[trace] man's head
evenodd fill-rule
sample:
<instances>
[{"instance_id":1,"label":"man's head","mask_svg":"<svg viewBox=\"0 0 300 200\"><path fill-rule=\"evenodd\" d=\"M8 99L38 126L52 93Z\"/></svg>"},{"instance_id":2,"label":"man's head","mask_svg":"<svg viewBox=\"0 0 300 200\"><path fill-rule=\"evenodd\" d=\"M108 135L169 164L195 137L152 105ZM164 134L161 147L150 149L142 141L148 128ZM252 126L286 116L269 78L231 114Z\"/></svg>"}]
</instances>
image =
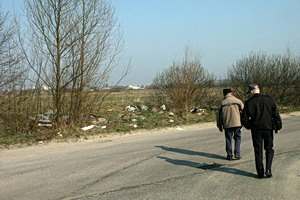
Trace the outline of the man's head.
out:
<instances>
[{"instance_id":1,"label":"man's head","mask_svg":"<svg viewBox=\"0 0 300 200\"><path fill-rule=\"evenodd\" d=\"M223 92L224 97L225 96L230 93L232 93L232 91L229 87L228 89L224 89Z\"/></svg>"},{"instance_id":2,"label":"man's head","mask_svg":"<svg viewBox=\"0 0 300 200\"><path fill-rule=\"evenodd\" d=\"M260 93L260 89L259 89L258 85L252 83L248 85L248 92L246 93L257 94L255 93Z\"/></svg>"}]
</instances>

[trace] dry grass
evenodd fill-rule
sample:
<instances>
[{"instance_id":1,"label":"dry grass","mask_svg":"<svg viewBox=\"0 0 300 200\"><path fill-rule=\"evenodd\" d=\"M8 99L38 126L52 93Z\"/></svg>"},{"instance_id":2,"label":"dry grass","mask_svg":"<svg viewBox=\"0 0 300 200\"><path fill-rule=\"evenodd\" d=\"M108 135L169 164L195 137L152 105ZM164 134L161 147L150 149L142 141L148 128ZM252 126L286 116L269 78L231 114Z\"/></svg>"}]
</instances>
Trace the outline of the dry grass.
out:
<instances>
[{"instance_id":1,"label":"dry grass","mask_svg":"<svg viewBox=\"0 0 300 200\"><path fill-rule=\"evenodd\" d=\"M207 110L203 113L198 113L194 114L187 112L185 119L181 118L175 110L163 110L151 100L152 90L125 90L120 92L113 92L106 98L101 107L99 107L100 99L98 96L102 96L104 92L94 92L90 94L91 100L95 101L93 109L87 111L85 120L79 125L75 127L68 124L67 123L57 129L46 127L41 127L37 126L37 122L29 119L29 117L47 112L51 107L51 96L48 94L41 95L39 100L32 95L25 95L18 97L23 101L10 101L1 108L3 110L11 106L11 110L2 114L0 120L1 120L0 129L0 146L5 146L13 144L27 143L36 143L39 141L48 141L54 139L63 140L73 138L86 138L92 135L107 135L115 133L122 134L137 130L148 130L166 127L174 127L184 125L189 125L197 123L212 122L216 119L214 111ZM280 113L300 110L290 107L280 107ZM124 109L128 106L136 106L138 110L131 112ZM81 127L95 125L92 129L85 131ZM148 110L141 110L142 105L148 106ZM97 117L90 117L91 114ZM2 102L6 99L2 97Z\"/></svg>"},{"instance_id":2,"label":"dry grass","mask_svg":"<svg viewBox=\"0 0 300 200\"><path fill-rule=\"evenodd\" d=\"M0 137L0 145L8 145L16 143L34 143L41 141L50 140L54 138L60 139L89 137L91 135L108 134L117 132L120 133L125 133L139 129L145 129L147 130L159 128L176 126L186 124L190 124L202 122L213 121L214 119L214 113L209 111L204 114L188 114L185 120L179 117L175 111L171 110L161 110L160 105L155 105L151 100L152 90L123 90L125 91L111 93L105 100L99 109L99 105L100 99L96 100L98 96L101 97L104 92L94 92L89 95L94 102L94 107L87 115L92 114L98 117L89 117L84 121L83 121L81 126L76 127L72 127L66 124L58 129L43 127L38 127L35 121L29 120L29 117L38 114L44 113L50 109L51 105L51 96L48 94L42 94L39 101L32 96L27 96L26 101L24 101L15 108L19 112L17 116L6 116L6 121L13 117L15 119L14 123L18 122L19 126L24 126L20 129L13 129L13 123L6 127L2 116L2 131ZM135 106L139 109L133 112L125 110L126 106ZM87 131L83 131L81 128L90 125L95 125L95 127ZM148 107L147 111L140 109L143 105Z\"/></svg>"}]
</instances>

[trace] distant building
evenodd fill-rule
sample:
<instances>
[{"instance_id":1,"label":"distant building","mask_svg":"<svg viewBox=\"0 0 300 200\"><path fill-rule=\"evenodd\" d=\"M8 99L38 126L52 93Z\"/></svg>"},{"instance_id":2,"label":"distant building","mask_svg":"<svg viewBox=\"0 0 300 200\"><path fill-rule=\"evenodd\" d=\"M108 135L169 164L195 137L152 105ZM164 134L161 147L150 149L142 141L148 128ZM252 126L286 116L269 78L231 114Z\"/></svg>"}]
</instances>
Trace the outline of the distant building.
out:
<instances>
[{"instance_id":1,"label":"distant building","mask_svg":"<svg viewBox=\"0 0 300 200\"><path fill-rule=\"evenodd\" d=\"M126 85L126 89L140 89L142 88L138 85Z\"/></svg>"},{"instance_id":2,"label":"distant building","mask_svg":"<svg viewBox=\"0 0 300 200\"><path fill-rule=\"evenodd\" d=\"M42 89L46 91L50 90L51 88L51 87L44 85L40 87L42 88Z\"/></svg>"},{"instance_id":3,"label":"distant building","mask_svg":"<svg viewBox=\"0 0 300 200\"><path fill-rule=\"evenodd\" d=\"M31 86L25 87L21 90L26 91L36 92L34 91L38 90L44 91L48 91L52 88L51 87L44 85L38 87L34 86Z\"/></svg>"},{"instance_id":4,"label":"distant building","mask_svg":"<svg viewBox=\"0 0 300 200\"><path fill-rule=\"evenodd\" d=\"M135 90L142 89L146 89L146 86L144 85L128 84L126 85L119 85L113 86L105 85L105 87L103 87L99 90L108 90L113 89L114 91L119 90L131 89Z\"/></svg>"}]
</instances>

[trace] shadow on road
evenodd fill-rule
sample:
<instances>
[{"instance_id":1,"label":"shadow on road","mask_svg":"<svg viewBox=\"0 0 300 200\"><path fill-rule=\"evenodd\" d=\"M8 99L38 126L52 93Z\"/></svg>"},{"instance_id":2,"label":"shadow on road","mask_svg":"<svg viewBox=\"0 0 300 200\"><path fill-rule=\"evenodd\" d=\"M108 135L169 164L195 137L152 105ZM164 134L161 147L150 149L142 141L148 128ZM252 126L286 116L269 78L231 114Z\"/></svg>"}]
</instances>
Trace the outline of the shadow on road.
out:
<instances>
[{"instance_id":1,"label":"shadow on road","mask_svg":"<svg viewBox=\"0 0 300 200\"><path fill-rule=\"evenodd\" d=\"M175 165L187 166L189 167L200 168L204 167L206 168L204 169L207 170L216 171L221 172L238 175L255 178L256 176L256 174L233 168L227 167L225 167L220 164L215 163L211 164L205 163L199 163L190 161L182 160L172 159L165 157L161 156L157 156L157 158L159 158L165 160L165 161ZM213 166L211 167L206 167L204 166Z\"/></svg>"},{"instance_id":2,"label":"shadow on road","mask_svg":"<svg viewBox=\"0 0 300 200\"><path fill-rule=\"evenodd\" d=\"M163 149L161 150L169 151L183 154L192 155L196 155L212 158L219 159L223 160L227 158L226 157L215 154L208 153L204 152L193 151L184 149L176 148L161 146L156 146L155 147Z\"/></svg>"},{"instance_id":3,"label":"shadow on road","mask_svg":"<svg viewBox=\"0 0 300 200\"><path fill-rule=\"evenodd\" d=\"M178 165L192 167L207 170L217 171L227 173L239 175L249 177L256 177L256 174L233 168L228 167L224 167L222 164L214 163L200 163L184 160L173 159L161 156L157 156L157 158L159 158L165 160L165 161L175 165ZM196 155L208 157L217 159L226 160L226 157L220 156L220 155L202 152L198 152L184 149L167 147L163 146L154 146L163 150L168 151L184 154L189 155Z\"/></svg>"}]
</instances>

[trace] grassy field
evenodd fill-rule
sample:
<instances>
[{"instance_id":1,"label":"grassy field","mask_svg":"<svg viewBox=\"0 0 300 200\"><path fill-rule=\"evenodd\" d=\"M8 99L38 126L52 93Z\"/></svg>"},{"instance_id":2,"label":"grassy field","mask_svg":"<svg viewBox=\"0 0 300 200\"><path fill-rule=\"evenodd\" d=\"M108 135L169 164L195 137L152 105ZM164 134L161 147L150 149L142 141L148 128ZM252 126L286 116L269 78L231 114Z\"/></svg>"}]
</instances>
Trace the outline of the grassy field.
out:
<instances>
[{"instance_id":1,"label":"grassy field","mask_svg":"<svg viewBox=\"0 0 300 200\"><path fill-rule=\"evenodd\" d=\"M100 130L95 128L89 132L103 133L116 132L129 132L133 130L140 129L151 129L176 126L184 124L192 124L202 122L215 121L214 111L205 110L207 111L205 112L193 114L187 112L187 118L183 119L178 116L174 110L167 108L164 110L159 106L163 105L154 105L151 101L151 90L123 90L125 91L111 93L106 99L102 107L100 112L94 111L102 118L108 119L104 122L95 123L101 126L106 126L106 128ZM134 111L130 111L125 108L134 108Z\"/></svg>"},{"instance_id":2,"label":"grassy field","mask_svg":"<svg viewBox=\"0 0 300 200\"><path fill-rule=\"evenodd\" d=\"M200 112L191 113L187 110L185 119L179 117L175 110L168 108L164 109L159 105L155 105L151 97L153 90L125 90L118 92L113 92L108 95L102 105L99 107L97 96L101 96L101 92L95 92L90 94L95 103L93 109L91 109L88 118L78 127L72 127L67 124L58 130L51 127L38 127L34 124L36 131L31 131L30 125L26 124L31 113L25 113L31 109L32 113L36 111L35 107L37 104L32 97L28 98L22 102L22 106L16 107L16 111L11 113L15 116L9 118L4 122L6 126L3 126L0 135L0 147L6 147L12 144L33 144L42 141L48 141L53 139L64 140L72 138L86 138L92 135L98 135L98 136L116 133L122 134L141 129L149 130L158 128L171 127L207 122L211 122L215 121L215 111L212 111L208 108L203 107L197 109L205 109ZM45 112L49 110L51 104L50 101L51 98L49 94L42 94L40 105L40 112ZM279 107L281 113L295 111L299 111L299 108L283 107ZM23 132L15 133L16 125L22 127ZM83 130L84 127L90 130ZM221 102L222 96L219 97ZM21 113L24 114L20 117Z\"/></svg>"},{"instance_id":3,"label":"grassy field","mask_svg":"<svg viewBox=\"0 0 300 200\"><path fill-rule=\"evenodd\" d=\"M127 133L139 129L144 129L148 130L166 127L173 127L187 124L191 124L214 121L215 118L214 111L207 110L200 113L196 113L192 114L187 111L186 119L180 118L175 111L166 107L165 110L160 107L163 105L154 105L151 99L152 90L122 90L124 91L110 93L106 98L101 107L98 106L96 101L95 106L91 111L91 117L83 123L81 127L70 127L67 125L58 130L54 130L50 127L38 127L38 132L28 131L24 126L24 132L19 134L6 134L4 132L13 133L13 130L7 130L7 128L15 129L12 125L5 128L0 135L0 146L7 146L11 144L34 143L41 141L45 141L53 139L59 139L63 140L71 138L83 138L92 135L105 135L115 133ZM50 104L49 102L50 96L46 94L43 94L41 103L42 111L40 112L46 112L49 108ZM29 109L27 108L36 104L32 99L27 98L22 109ZM85 127L93 127L88 130L81 130ZM100 95L98 91L90 95ZM19 108L19 112L25 113ZM22 123L20 119L18 123ZM53 131L57 131L54 134Z\"/></svg>"}]
</instances>

